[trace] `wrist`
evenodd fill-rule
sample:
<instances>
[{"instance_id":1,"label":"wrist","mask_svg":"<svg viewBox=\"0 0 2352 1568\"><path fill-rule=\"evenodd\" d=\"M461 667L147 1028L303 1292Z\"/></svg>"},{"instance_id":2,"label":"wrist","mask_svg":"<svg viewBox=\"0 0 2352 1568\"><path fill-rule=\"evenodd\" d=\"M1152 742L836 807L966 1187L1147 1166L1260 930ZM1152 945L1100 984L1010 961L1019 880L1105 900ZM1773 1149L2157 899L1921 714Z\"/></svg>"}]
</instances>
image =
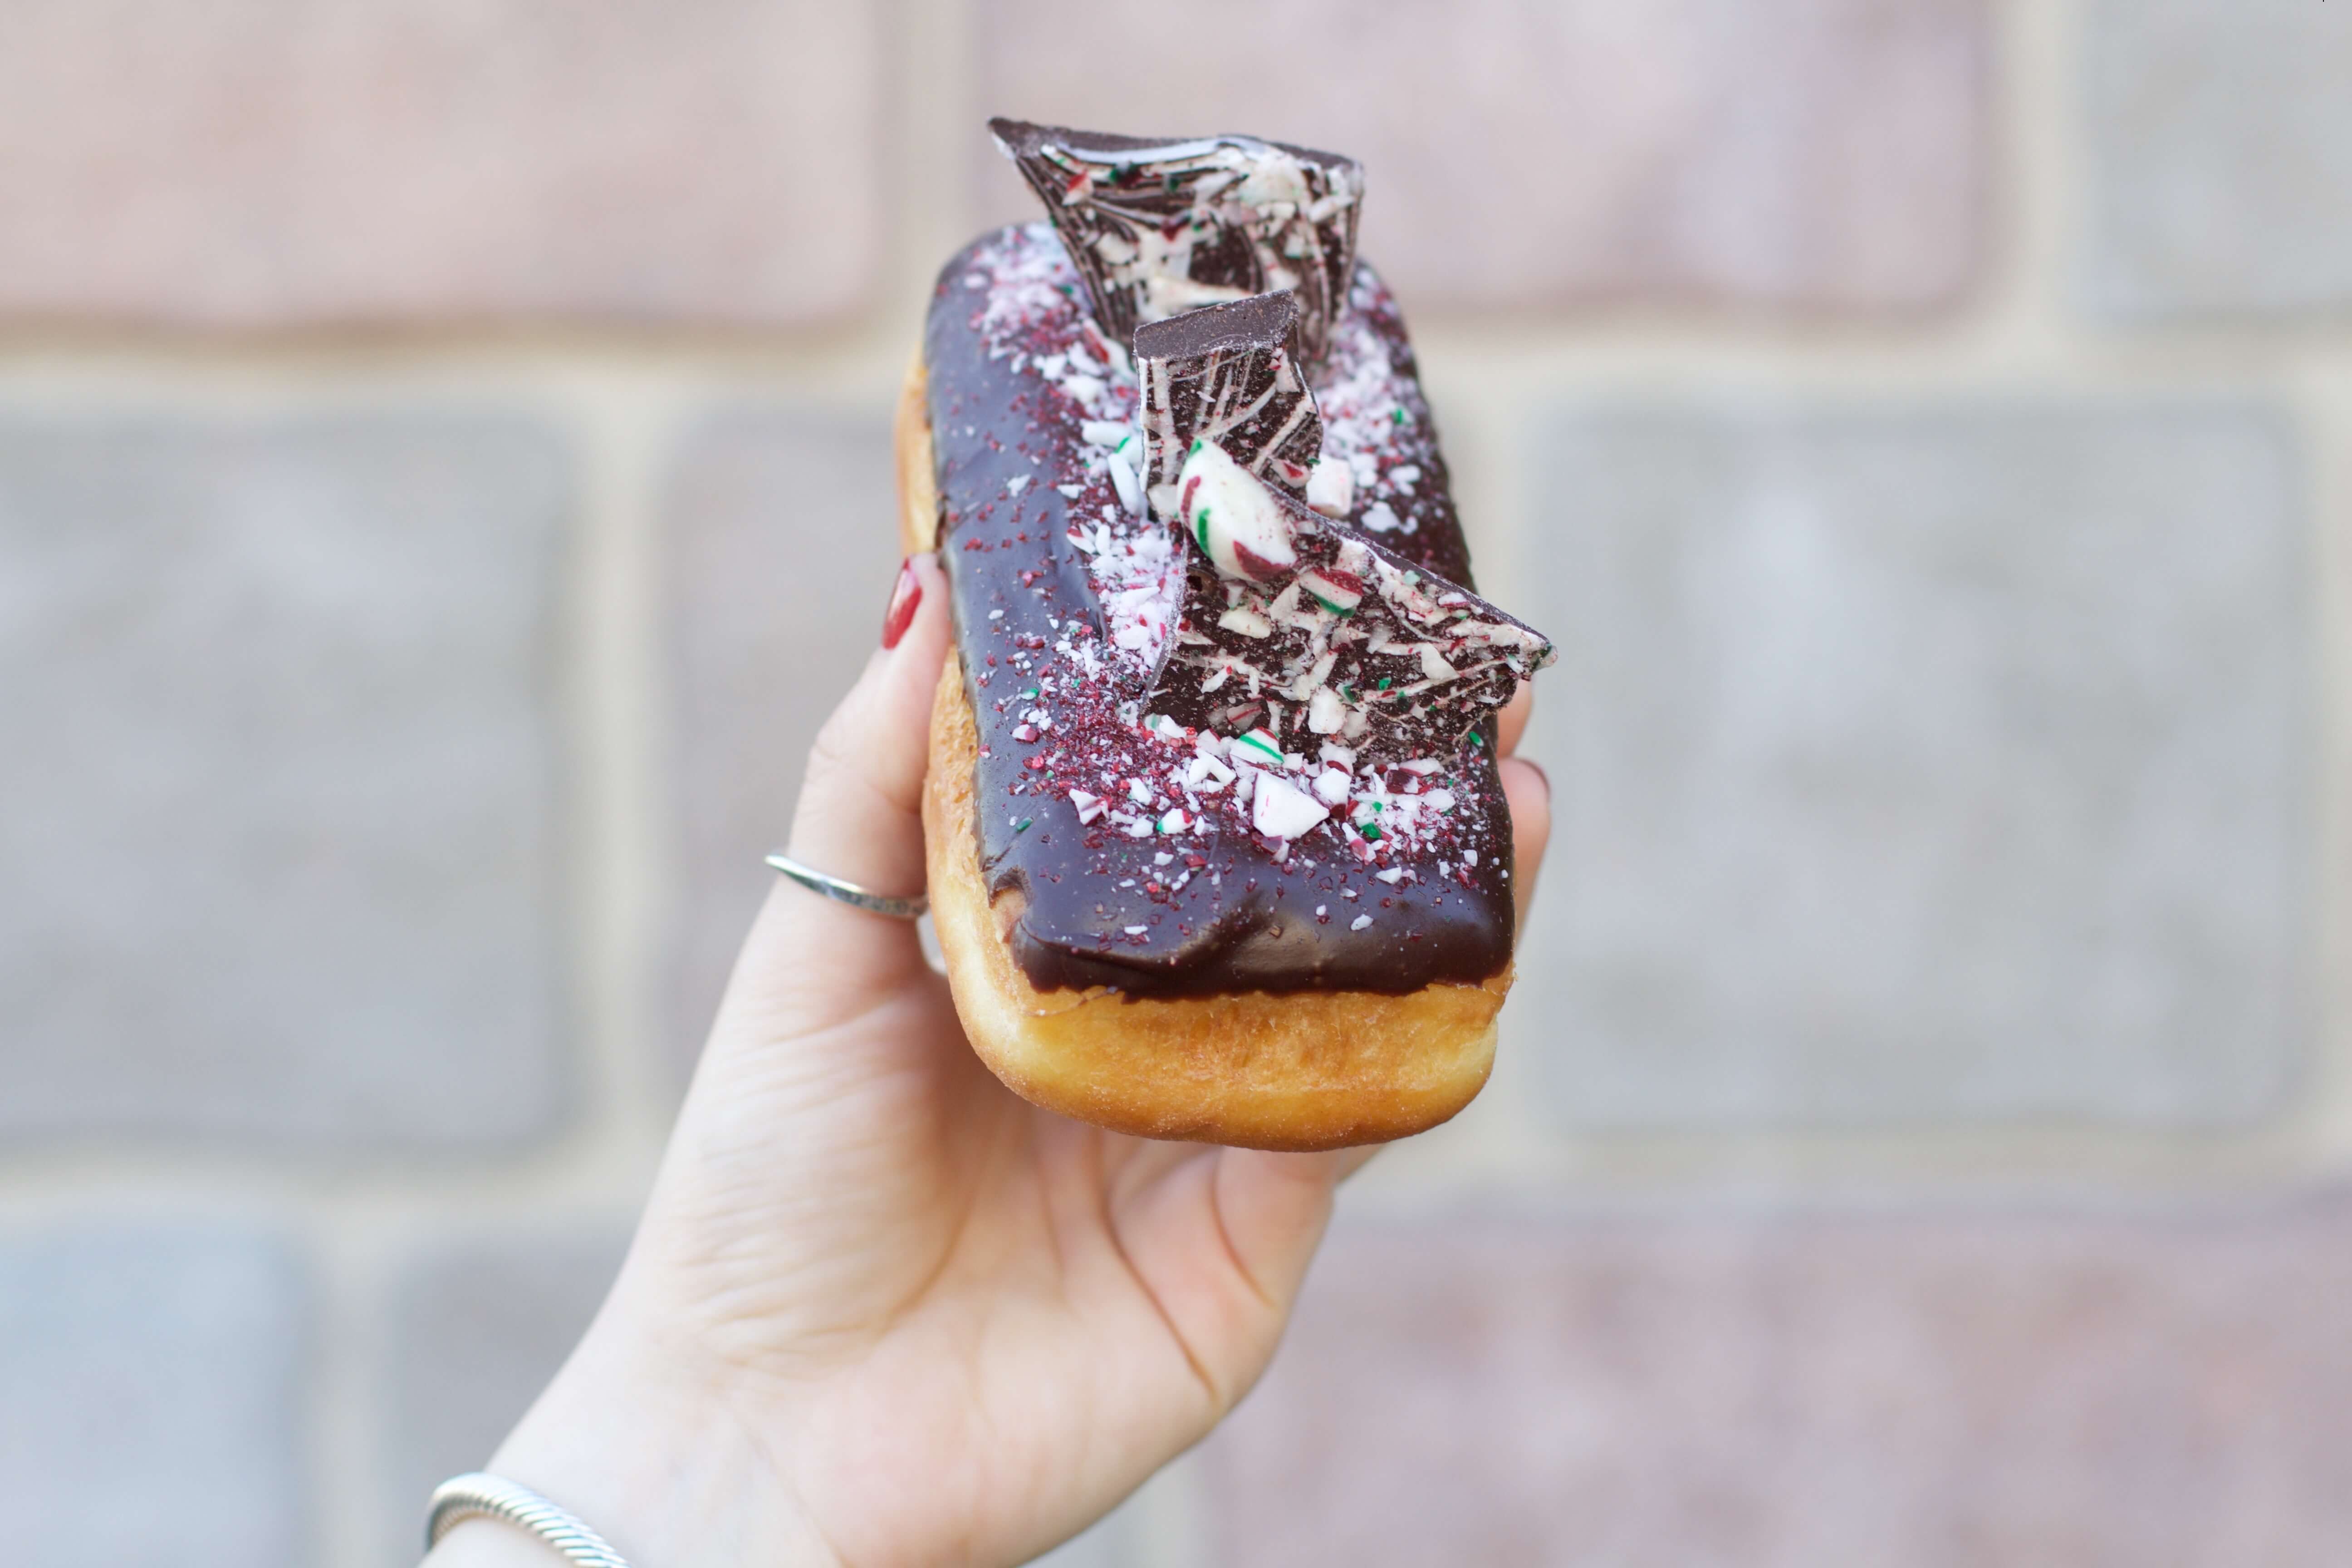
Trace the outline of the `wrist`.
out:
<instances>
[{"instance_id":1,"label":"wrist","mask_svg":"<svg viewBox=\"0 0 2352 1568\"><path fill-rule=\"evenodd\" d=\"M608 1321L607 1312L491 1458L488 1471L539 1492L596 1531L635 1568L698 1568L700 1564L772 1563L781 1568L836 1568L836 1562L758 1436L740 1424L726 1394L646 1341ZM428 1568L544 1568L558 1560L548 1546L511 1525L471 1519L453 1528L427 1559Z\"/></svg>"}]
</instances>

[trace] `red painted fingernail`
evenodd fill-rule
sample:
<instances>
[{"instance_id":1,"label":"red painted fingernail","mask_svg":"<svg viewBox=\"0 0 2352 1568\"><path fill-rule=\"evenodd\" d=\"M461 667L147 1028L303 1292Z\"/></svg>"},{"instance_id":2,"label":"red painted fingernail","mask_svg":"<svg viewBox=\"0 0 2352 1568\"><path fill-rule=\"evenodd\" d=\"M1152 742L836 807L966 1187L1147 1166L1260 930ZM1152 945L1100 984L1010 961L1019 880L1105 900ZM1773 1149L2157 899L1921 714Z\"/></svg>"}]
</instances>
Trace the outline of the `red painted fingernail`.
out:
<instances>
[{"instance_id":1,"label":"red painted fingernail","mask_svg":"<svg viewBox=\"0 0 2352 1568\"><path fill-rule=\"evenodd\" d=\"M910 558L903 562L887 609L881 635L881 646L885 650L894 648L902 638L919 608L922 598L922 585L912 570Z\"/></svg>"}]
</instances>

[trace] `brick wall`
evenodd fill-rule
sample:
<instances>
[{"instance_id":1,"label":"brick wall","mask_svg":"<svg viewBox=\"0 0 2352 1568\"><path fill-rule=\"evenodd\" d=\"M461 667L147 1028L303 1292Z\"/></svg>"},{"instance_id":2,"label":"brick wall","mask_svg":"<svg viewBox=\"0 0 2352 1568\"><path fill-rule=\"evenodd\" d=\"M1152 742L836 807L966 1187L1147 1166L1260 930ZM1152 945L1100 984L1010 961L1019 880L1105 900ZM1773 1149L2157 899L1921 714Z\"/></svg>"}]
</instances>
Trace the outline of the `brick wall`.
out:
<instances>
[{"instance_id":1,"label":"brick wall","mask_svg":"<svg viewBox=\"0 0 2352 1568\"><path fill-rule=\"evenodd\" d=\"M2313 1563L2340 1561L2352 1500L2352 1059L2344 1002L2347 550L2352 493L2352 9L2315 0L1473 0L1165 7L1024 0L406 5L386 0L17 0L0 54L0 1493L13 1562L388 1568L411 1557L423 1489L482 1457L583 1322L613 1266L817 720L872 638L890 571L887 412L933 268L974 228L1027 209L977 132L990 110L1156 131L1243 128L1360 153L1372 170L1365 239L1410 310L1487 583L1563 642L1529 744L1555 780L1559 828L1493 1087L1454 1125L1385 1154L1351 1189L1287 1350L1230 1427L1059 1556L1066 1568L1327 1563Z\"/></svg>"}]
</instances>

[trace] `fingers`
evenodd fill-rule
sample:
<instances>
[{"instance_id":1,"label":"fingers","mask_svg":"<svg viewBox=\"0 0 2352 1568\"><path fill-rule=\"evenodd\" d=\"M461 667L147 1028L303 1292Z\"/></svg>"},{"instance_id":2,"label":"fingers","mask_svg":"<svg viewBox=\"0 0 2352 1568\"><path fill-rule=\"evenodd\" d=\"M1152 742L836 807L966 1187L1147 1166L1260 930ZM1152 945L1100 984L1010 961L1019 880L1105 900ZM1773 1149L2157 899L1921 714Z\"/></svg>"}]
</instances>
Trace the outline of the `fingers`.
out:
<instances>
[{"instance_id":1,"label":"fingers","mask_svg":"<svg viewBox=\"0 0 2352 1568\"><path fill-rule=\"evenodd\" d=\"M1550 832L1550 788L1548 777L1538 763L1513 756L1501 762L1499 772L1510 810L1514 838L1513 890L1518 928L1524 931Z\"/></svg>"},{"instance_id":2,"label":"fingers","mask_svg":"<svg viewBox=\"0 0 2352 1568\"><path fill-rule=\"evenodd\" d=\"M1354 1150L1293 1155L1244 1149L1227 1149L1217 1160L1215 1197L1224 1233L1236 1261L1263 1296L1286 1312L1297 1291L1330 1215L1333 1190L1346 1170L1362 1162Z\"/></svg>"},{"instance_id":3,"label":"fingers","mask_svg":"<svg viewBox=\"0 0 2352 1568\"><path fill-rule=\"evenodd\" d=\"M826 721L811 753L786 853L805 865L881 894L918 894L926 884L920 802L928 755L930 710L950 635L947 584L934 556L910 558L892 595L883 634L896 642L875 651L860 679ZM767 1000L791 999L802 1008L803 1027L822 1027L877 999L879 988L922 962L915 922L866 913L779 878L739 962L737 984L755 986Z\"/></svg>"},{"instance_id":4,"label":"fingers","mask_svg":"<svg viewBox=\"0 0 2352 1568\"><path fill-rule=\"evenodd\" d=\"M1114 1212L1122 1252L1178 1338L1210 1397L1200 1424L1202 1430L1230 1409L1258 1378L1273 1352L1328 1215L1341 1157L1331 1153L1286 1154L1229 1148L1192 1151L1152 1180L1123 1194Z\"/></svg>"},{"instance_id":5,"label":"fingers","mask_svg":"<svg viewBox=\"0 0 2352 1568\"><path fill-rule=\"evenodd\" d=\"M1531 715L1534 700L1534 690L1531 680L1522 680L1513 697L1499 711L1497 731L1499 755L1507 758L1516 752Z\"/></svg>"},{"instance_id":6,"label":"fingers","mask_svg":"<svg viewBox=\"0 0 2352 1568\"><path fill-rule=\"evenodd\" d=\"M908 559L892 597L884 632L898 632L896 646L876 650L860 679L828 719L813 747L791 836L790 854L831 873L890 894L909 894L921 889L924 873L919 813L921 787L927 764L929 715L950 631L945 576L932 555ZM872 922L860 921L848 929L871 930Z\"/></svg>"}]
</instances>

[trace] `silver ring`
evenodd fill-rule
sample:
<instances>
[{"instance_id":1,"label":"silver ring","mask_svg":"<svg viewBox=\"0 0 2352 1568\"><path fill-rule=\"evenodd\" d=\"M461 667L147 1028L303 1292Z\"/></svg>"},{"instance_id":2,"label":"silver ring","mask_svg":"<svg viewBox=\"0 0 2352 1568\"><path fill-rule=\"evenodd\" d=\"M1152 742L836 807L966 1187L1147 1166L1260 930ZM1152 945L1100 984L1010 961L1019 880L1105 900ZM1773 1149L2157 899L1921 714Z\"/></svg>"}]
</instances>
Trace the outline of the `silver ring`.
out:
<instances>
[{"instance_id":1,"label":"silver ring","mask_svg":"<svg viewBox=\"0 0 2352 1568\"><path fill-rule=\"evenodd\" d=\"M797 883L828 898L880 916L914 921L926 912L929 904L927 896L896 897L880 894L816 870L780 853L766 856L766 864Z\"/></svg>"}]
</instances>

